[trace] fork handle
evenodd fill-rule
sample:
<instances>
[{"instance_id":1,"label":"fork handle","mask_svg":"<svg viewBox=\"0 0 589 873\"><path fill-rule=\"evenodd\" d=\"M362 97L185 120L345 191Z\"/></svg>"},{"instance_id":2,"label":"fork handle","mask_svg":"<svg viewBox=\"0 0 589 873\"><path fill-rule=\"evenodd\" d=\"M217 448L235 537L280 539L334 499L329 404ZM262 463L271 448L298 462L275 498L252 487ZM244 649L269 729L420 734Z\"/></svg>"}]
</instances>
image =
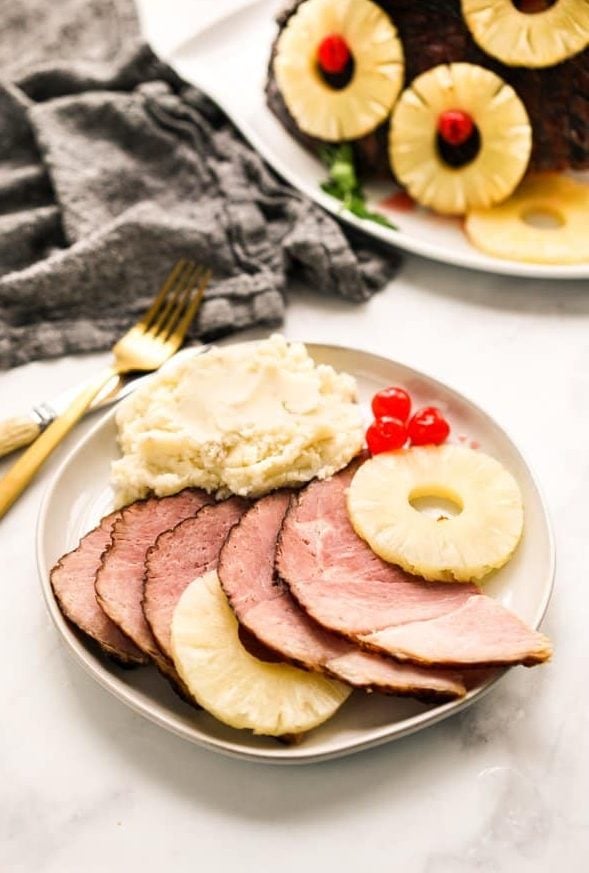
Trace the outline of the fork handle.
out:
<instances>
[{"instance_id":1,"label":"fork handle","mask_svg":"<svg viewBox=\"0 0 589 873\"><path fill-rule=\"evenodd\" d=\"M8 470L6 474L0 481L0 517L1 519L32 480L47 458L85 413L95 396L118 372L113 366L98 373L76 397L62 415L58 416Z\"/></svg>"}]
</instances>

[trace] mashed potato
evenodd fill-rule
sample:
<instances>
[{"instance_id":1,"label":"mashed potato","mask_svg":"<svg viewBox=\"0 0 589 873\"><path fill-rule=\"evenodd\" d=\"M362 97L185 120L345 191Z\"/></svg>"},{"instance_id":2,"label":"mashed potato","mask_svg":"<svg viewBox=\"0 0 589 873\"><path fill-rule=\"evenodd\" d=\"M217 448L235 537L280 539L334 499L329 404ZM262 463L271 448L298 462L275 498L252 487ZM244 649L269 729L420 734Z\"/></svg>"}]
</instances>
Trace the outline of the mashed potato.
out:
<instances>
[{"instance_id":1,"label":"mashed potato","mask_svg":"<svg viewBox=\"0 0 589 873\"><path fill-rule=\"evenodd\" d=\"M158 495L172 494L188 486L197 486L218 494L260 495L279 487L304 483L315 477L324 478L344 467L363 446L363 427L354 378L324 365L316 365L302 343L289 343L281 336L275 335L259 343L214 349L200 356L181 361L160 372L145 388L137 390L121 407L116 417L122 458L114 463L111 472L119 506L153 492Z\"/></svg>"}]
</instances>

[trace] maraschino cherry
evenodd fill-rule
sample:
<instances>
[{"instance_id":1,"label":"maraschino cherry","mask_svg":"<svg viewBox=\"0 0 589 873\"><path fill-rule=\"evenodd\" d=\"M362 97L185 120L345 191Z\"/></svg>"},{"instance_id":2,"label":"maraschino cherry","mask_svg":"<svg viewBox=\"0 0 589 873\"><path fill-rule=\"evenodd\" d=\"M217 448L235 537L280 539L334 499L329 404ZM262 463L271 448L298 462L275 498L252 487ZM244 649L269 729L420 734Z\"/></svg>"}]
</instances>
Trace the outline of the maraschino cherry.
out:
<instances>
[{"instance_id":1,"label":"maraschino cherry","mask_svg":"<svg viewBox=\"0 0 589 873\"><path fill-rule=\"evenodd\" d=\"M320 67L325 73L335 75L343 73L351 58L351 53L347 43L341 35L337 34L330 34L323 39L320 43L317 50L317 59Z\"/></svg>"},{"instance_id":2,"label":"maraschino cherry","mask_svg":"<svg viewBox=\"0 0 589 873\"><path fill-rule=\"evenodd\" d=\"M450 427L440 410L437 407L432 406L419 409L410 420L407 427L409 439L412 446L435 445L440 445L446 440L450 432Z\"/></svg>"},{"instance_id":3,"label":"maraschino cherry","mask_svg":"<svg viewBox=\"0 0 589 873\"><path fill-rule=\"evenodd\" d=\"M474 122L470 114L458 109L450 109L441 113L438 119L438 125L437 129L440 136L447 144L454 146L459 146L466 142L471 136L475 127Z\"/></svg>"},{"instance_id":4,"label":"maraschino cherry","mask_svg":"<svg viewBox=\"0 0 589 873\"><path fill-rule=\"evenodd\" d=\"M366 432L366 440L369 451L372 455L397 450L403 447L407 439L407 427L405 423L399 419L387 416L375 419L368 428Z\"/></svg>"},{"instance_id":5,"label":"maraschino cherry","mask_svg":"<svg viewBox=\"0 0 589 873\"><path fill-rule=\"evenodd\" d=\"M396 386L388 386L375 394L372 399L371 406L375 419L383 417L392 417L404 422L408 420L411 409L411 399L408 393L403 388Z\"/></svg>"}]
</instances>

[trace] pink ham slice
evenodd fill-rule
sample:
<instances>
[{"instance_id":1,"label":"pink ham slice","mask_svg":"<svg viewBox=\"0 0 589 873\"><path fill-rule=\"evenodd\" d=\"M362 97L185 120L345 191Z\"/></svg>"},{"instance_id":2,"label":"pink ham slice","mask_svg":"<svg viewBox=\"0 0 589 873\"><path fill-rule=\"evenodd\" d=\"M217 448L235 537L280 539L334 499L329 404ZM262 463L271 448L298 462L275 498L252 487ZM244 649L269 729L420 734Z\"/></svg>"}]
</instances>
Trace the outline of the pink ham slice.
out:
<instances>
[{"instance_id":1,"label":"pink ham slice","mask_svg":"<svg viewBox=\"0 0 589 873\"><path fill-rule=\"evenodd\" d=\"M274 492L260 500L244 514L238 524L231 530L221 552L218 569L220 581L239 622L260 642L285 660L312 671L327 673L353 686L401 695L408 695L430 700L452 699L464 695L465 689L459 675L444 671L397 663L390 659L361 650L358 646L324 629L305 614L284 585L274 581L274 562L277 538L290 500L290 492Z\"/></svg>"},{"instance_id":2,"label":"pink ham slice","mask_svg":"<svg viewBox=\"0 0 589 873\"><path fill-rule=\"evenodd\" d=\"M51 570L50 580L56 599L64 615L85 633L96 641L106 653L121 663L127 665L138 665L147 663L147 659L141 651L119 628L106 614L98 604L95 593L95 578L100 565L102 555L110 542L111 532L121 513L115 512L103 518L98 526L83 537L76 549L62 557Z\"/></svg>"},{"instance_id":3,"label":"pink ham slice","mask_svg":"<svg viewBox=\"0 0 589 873\"><path fill-rule=\"evenodd\" d=\"M356 467L352 466L329 480L311 483L291 505L283 523L277 551L276 569L296 599L317 622L367 648L418 664L451 667L490 666L539 663L551 657L551 644L545 636L529 628L514 614L470 584L431 583L409 575L380 559L354 531L348 517L345 493Z\"/></svg>"},{"instance_id":4,"label":"pink ham slice","mask_svg":"<svg viewBox=\"0 0 589 873\"><path fill-rule=\"evenodd\" d=\"M530 630L518 617L489 596L470 597L460 608L443 616L427 621L419 621L385 629L362 637L363 642L380 650L394 651L397 658L414 660L418 654L421 663L434 664L456 664L479 667L480 665L507 666L517 663L532 666L550 657L551 647L546 637Z\"/></svg>"},{"instance_id":5,"label":"pink ham slice","mask_svg":"<svg viewBox=\"0 0 589 873\"><path fill-rule=\"evenodd\" d=\"M100 568L96 576L95 589L99 604L120 629L131 638L138 648L156 663L164 673L170 674L169 663L162 656L144 616L142 605L146 553L162 532L169 529L187 517L193 516L212 499L205 492L195 489L187 489L175 495L161 498L155 497L133 503L121 511L114 524L110 545L103 555Z\"/></svg>"},{"instance_id":6,"label":"pink ham slice","mask_svg":"<svg viewBox=\"0 0 589 873\"><path fill-rule=\"evenodd\" d=\"M171 662L172 657L170 632L174 609L181 595L190 582L207 572L216 569L220 551L232 527L239 521L249 504L240 498L232 497L220 503L203 508L194 518L187 519L161 535L149 551L145 560L144 612L158 647Z\"/></svg>"}]
</instances>

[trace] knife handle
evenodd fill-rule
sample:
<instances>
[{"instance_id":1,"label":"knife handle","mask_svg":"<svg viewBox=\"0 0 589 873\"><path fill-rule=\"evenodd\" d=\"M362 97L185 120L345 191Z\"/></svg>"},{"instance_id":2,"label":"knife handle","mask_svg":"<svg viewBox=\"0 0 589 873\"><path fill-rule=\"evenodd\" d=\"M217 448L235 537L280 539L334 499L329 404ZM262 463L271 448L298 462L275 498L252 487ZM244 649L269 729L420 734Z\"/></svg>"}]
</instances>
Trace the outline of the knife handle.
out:
<instances>
[{"instance_id":1,"label":"knife handle","mask_svg":"<svg viewBox=\"0 0 589 873\"><path fill-rule=\"evenodd\" d=\"M0 457L6 455L19 448L29 445L38 437L41 432L40 422L26 415L23 415L0 421Z\"/></svg>"},{"instance_id":2,"label":"knife handle","mask_svg":"<svg viewBox=\"0 0 589 873\"><path fill-rule=\"evenodd\" d=\"M62 415L58 416L17 460L0 480L0 519L4 515L29 484L52 451L56 448L84 414L100 390L119 372L110 366L92 379L76 397Z\"/></svg>"}]
</instances>

